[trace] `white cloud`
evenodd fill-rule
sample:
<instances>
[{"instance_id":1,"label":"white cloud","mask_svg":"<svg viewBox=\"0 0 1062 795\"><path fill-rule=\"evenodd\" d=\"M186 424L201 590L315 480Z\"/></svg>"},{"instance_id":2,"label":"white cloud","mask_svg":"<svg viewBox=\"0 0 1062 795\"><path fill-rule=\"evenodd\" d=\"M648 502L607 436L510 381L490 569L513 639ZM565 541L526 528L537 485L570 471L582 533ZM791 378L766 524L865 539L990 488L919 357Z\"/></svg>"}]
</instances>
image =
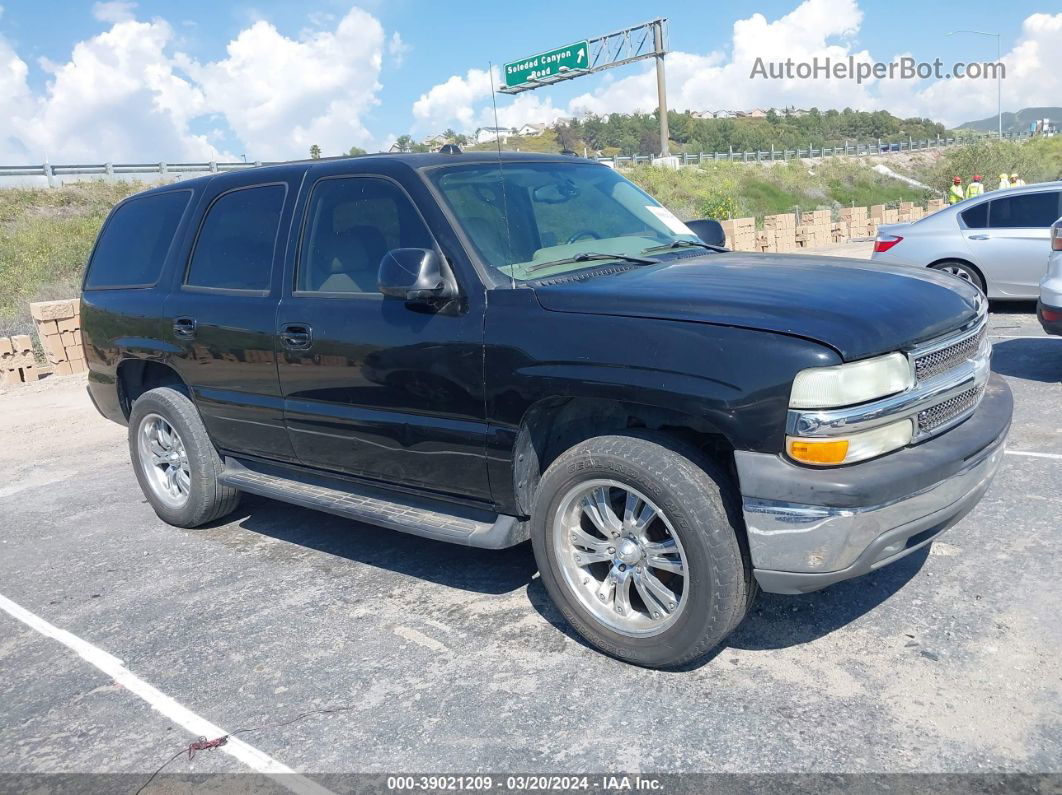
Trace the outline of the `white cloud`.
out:
<instances>
[{"instance_id":1,"label":"white cloud","mask_svg":"<svg viewBox=\"0 0 1062 795\"><path fill-rule=\"evenodd\" d=\"M734 23L728 48L706 53L672 51L666 58L668 105L673 110L707 110L794 106L829 108L885 109L902 116L926 116L952 125L990 114L996 109L994 80L856 80L774 80L749 78L756 60L807 62L820 59L888 62L906 53L872 53L856 44L864 14L855 0L804 0L788 13L772 21L758 12ZM1016 110L1023 107L1054 104L1062 91L1062 14L1033 14L1025 20L1020 38L1011 51L1003 56L1008 76L1003 82L1004 106ZM471 69L465 77L457 75L427 91L413 106L414 129L422 132L455 123L466 129L488 123L490 91L485 72ZM574 97L563 110L565 115L655 110L657 101L655 66L648 62L641 66L604 74L596 88ZM499 117L505 125L546 120L550 113L560 114L546 95L539 101L525 100L531 94L520 94L514 102L499 96Z\"/></svg>"},{"instance_id":2,"label":"white cloud","mask_svg":"<svg viewBox=\"0 0 1062 795\"><path fill-rule=\"evenodd\" d=\"M236 135L257 159L276 159L307 155L312 144L318 144L327 155L348 151L351 145L368 145L373 139L361 119L377 102L384 36L380 23L372 15L353 7L333 31L321 31L305 34L298 41L284 36L269 22L257 21L228 44L226 59L202 64L179 54L176 61L203 92L204 106L223 114Z\"/></svg>"},{"instance_id":3,"label":"white cloud","mask_svg":"<svg viewBox=\"0 0 1062 795\"><path fill-rule=\"evenodd\" d=\"M302 31L297 38L286 37L267 21L257 20L229 42L224 59L200 62L173 50L180 44L167 21L142 22L132 18L134 3L96 3L94 14L111 25L105 32L75 44L67 62L38 61L50 80L39 94L28 87L28 65L0 35L0 117L6 121L0 134L0 159L15 162L79 162L146 160L173 162L233 157L225 150L225 141L258 160L306 157L312 144L317 144L329 155L347 151L352 145L372 146L373 138L362 120L376 103L385 36L380 23L369 13L354 7L330 29Z\"/></svg>"},{"instance_id":4,"label":"white cloud","mask_svg":"<svg viewBox=\"0 0 1062 795\"><path fill-rule=\"evenodd\" d=\"M391 57L393 62L396 67L401 67L406 56L413 47L405 42L404 42L399 32L394 31L388 43L388 53Z\"/></svg>"},{"instance_id":5,"label":"white cloud","mask_svg":"<svg viewBox=\"0 0 1062 795\"><path fill-rule=\"evenodd\" d=\"M423 132L456 123L463 130L472 130L476 125L476 120L479 110L476 106L484 99L489 99L491 95L491 76L486 70L470 69L464 77L455 74L445 82L434 86L417 100L412 107L415 128ZM495 85L499 76L496 69L494 75Z\"/></svg>"},{"instance_id":6,"label":"white cloud","mask_svg":"<svg viewBox=\"0 0 1062 795\"><path fill-rule=\"evenodd\" d=\"M137 6L137 2L127 2L124 0L109 0L105 2L96 2L93 7L92 11L93 15L97 20L110 23L116 23L128 21L134 19L134 11Z\"/></svg>"}]
</instances>

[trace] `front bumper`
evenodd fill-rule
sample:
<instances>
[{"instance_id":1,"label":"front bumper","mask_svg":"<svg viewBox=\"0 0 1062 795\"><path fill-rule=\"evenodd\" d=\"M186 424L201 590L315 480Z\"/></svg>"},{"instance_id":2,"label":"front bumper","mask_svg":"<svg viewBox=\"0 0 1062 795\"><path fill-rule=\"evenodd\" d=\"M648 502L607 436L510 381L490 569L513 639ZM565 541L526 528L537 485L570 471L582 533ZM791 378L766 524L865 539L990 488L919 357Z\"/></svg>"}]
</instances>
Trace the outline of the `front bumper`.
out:
<instances>
[{"instance_id":1,"label":"front bumper","mask_svg":"<svg viewBox=\"0 0 1062 795\"><path fill-rule=\"evenodd\" d=\"M742 452L735 453L754 575L763 590L776 593L805 593L878 569L926 545L969 512L986 491L1001 462L1013 407L1011 392L1000 376L992 375L978 409L961 424L930 440L880 458L844 467L816 469L798 466L777 455Z\"/></svg>"}]
</instances>

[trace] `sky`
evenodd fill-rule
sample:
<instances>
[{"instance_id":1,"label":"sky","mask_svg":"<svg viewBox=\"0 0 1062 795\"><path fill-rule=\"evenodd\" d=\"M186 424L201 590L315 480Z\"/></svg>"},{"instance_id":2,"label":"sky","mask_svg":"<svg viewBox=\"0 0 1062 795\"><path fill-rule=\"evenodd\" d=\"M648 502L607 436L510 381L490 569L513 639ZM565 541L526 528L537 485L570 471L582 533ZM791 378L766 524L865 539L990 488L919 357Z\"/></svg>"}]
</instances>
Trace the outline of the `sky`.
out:
<instances>
[{"instance_id":1,"label":"sky","mask_svg":"<svg viewBox=\"0 0 1062 795\"><path fill-rule=\"evenodd\" d=\"M660 17L668 18L667 99L673 111L783 106L887 110L899 116L926 116L952 126L997 112L994 80L769 80L749 78L755 59L807 61L816 56L885 62L907 55L921 61L994 61L996 38L949 31L970 29L999 33L1007 76L1003 83L1003 110L1062 103L1062 16L1056 3L1042 0L968 0L962 4L903 0L766 0L754 3L629 2L534 3L419 0L329 0L225 2L218 0L159 0L83 2L72 0L0 0L0 164L268 160L305 157L315 143L326 156L345 153L351 146L383 150L400 134L422 138L450 127L466 133L493 124L490 68L530 54ZM593 113L651 111L656 105L655 71L649 60L513 96L498 95L499 122L506 126Z\"/></svg>"}]
</instances>

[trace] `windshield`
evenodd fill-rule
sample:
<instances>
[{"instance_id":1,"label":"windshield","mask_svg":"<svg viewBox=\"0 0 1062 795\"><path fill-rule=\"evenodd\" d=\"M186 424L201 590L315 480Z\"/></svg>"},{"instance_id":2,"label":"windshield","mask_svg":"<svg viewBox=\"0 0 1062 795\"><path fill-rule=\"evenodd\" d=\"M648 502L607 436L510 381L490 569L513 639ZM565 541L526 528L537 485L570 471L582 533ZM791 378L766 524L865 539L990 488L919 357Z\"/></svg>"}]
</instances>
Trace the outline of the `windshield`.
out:
<instances>
[{"instance_id":1,"label":"windshield","mask_svg":"<svg viewBox=\"0 0 1062 795\"><path fill-rule=\"evenodd\" d=\"M616 255L617 262L680 241L695 242L699 240L679 219L644 192L609 167L587 163L487 163L445 167L430 176L478 252L482 260L505 275L521 281L553 277L563 273L609 264L610 257L583 258L578 255Z\"/></svg>"}]
</instances>

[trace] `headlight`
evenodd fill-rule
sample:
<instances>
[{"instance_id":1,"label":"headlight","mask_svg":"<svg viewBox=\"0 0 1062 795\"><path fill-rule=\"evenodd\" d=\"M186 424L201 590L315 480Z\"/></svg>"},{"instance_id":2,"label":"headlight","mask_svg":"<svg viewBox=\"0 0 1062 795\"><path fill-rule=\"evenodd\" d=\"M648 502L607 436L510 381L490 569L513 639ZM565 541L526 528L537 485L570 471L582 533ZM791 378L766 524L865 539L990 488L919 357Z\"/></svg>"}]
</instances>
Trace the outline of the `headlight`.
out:
<instances>
[{"instance_id":1,"label":"headlight","mask_svg":"<svg viewBox=\"0 0 1062 795\"><path fill-rule=\"evenodd\" d=\"M908 359L898 352L854 363L803 370L795 377L789 407L805 409L823 409L854 405L901 392L913 386L914 378Z\"/></svg>"},{"instance_id":2,"label":"headlight","mask_svg":"<svg viewBox=\"0 0 1062 795\"><path fill-rule=\"evenodd\" d=\"M912 442L913 426L911 419L906 419L867 431L836 437L786 437L787 452L793 460L803 463L821 466L832 466L866 460L905 446Z\"/></svg>"}]
</instances>

